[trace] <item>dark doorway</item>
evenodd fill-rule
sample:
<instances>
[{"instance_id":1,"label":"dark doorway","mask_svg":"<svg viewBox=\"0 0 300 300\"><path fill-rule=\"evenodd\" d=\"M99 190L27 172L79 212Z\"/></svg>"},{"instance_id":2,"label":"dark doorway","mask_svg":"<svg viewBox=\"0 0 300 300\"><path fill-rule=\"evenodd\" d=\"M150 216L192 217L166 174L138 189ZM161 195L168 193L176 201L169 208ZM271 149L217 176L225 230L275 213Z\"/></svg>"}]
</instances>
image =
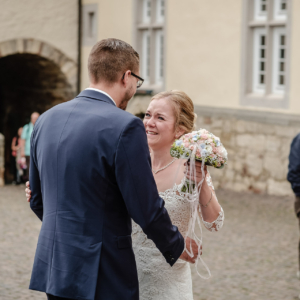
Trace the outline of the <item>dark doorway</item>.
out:
<instances>
[{"instance_id":1,"label":"dark doorway","mask_svg":"<svg viewBox=\"0 0 300 300\"><path fill-rule=\"evenodd\" d=\"M0 59L0 132L5 136L5 182L8 183L12 182L14 177L14 161L11 155L11 144L13 137L17 135L17 130L30 122L30 116L32 112L37 112L42 113L55 105L73 98L74 96L71 86L67 81L65 76L61 71L58 65L49 60L33 54L16 54L4 57Z\"/></svg>"}]
</instances>

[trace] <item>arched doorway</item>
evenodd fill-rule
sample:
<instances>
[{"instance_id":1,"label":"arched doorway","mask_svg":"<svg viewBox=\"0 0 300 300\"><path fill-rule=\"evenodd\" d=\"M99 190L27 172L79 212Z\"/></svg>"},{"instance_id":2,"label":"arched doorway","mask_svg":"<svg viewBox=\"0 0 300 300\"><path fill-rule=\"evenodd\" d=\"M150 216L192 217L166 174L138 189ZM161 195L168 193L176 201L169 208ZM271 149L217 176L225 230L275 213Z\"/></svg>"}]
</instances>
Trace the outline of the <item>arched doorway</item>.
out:
<instances>
[{"instance_id":1,"label":"arched doorway","mask_svg":"<svg viewBox=\"0 0 300 300\"><path fill-rule=\"evenodd\" d=\"M11 154L11 145L12 139L17 133L18 128L23 126L29 122L31 113L35 111L42 113L55 105L73 98L76 92L77 68L76 64L59 51L46 43L30 39L24 39L0 43L0 131L4 136L5 141L4 158L4 163L5 167L4 178L6 183L12 182L14 178L14 163Z\"/></svg>"}]
</instances>

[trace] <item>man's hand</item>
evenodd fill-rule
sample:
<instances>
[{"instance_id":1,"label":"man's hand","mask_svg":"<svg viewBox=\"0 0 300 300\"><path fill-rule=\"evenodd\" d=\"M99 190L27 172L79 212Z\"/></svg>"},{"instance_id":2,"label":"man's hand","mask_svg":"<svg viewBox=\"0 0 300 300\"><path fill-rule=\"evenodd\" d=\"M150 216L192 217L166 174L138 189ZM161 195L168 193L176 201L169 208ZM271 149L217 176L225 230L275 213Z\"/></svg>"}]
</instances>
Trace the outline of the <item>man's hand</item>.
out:
<instances>
[{"instance_id":1,"label":"man's hand","mask_svg":"<svg viewBox=\"0 0 300 300\"><path fill-rule=\"evenodd\" d=\"M194 264L198 255L198 246L194 240L188 237L187 236L186 242L186 246L189 251L193 253L194 256L192 257L190 257L188 253L185 251L182 253L180 257L181 259ZM202 255L202 244L200 247L200 255ZM191 250L192 247L192 251Z\"/></svg>"},{"instance_id":2,"label":"man's hand","mask_svg":"<svg viewBox=\"0 0 300 300\"><path fill-rule=\"evenodd\" d=\"M26 187L25 191L27 200L27 202L30 202L31 196L30 184L28 180L26 183Z\"/></svg>"}]
</instances>

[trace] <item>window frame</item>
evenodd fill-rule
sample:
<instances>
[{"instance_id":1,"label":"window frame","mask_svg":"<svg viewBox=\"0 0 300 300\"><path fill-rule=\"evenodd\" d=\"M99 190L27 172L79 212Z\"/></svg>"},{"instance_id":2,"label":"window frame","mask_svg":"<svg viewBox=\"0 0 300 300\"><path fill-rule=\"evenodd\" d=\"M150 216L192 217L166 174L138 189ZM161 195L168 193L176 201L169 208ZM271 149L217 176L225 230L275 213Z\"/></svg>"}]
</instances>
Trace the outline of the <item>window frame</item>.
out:
<instances>
[{"instance_id":1,"label":"window frame","mask_svg":"<svg viewBox=\"0 0 300 300\"><path fill-rule=\"evenodd\" d=\"M283 27L277 27L273 29L273 57L272 62L273 66L272 81L272 93L282 95L284 95L286 84L286 71L280 71L279 64L281 62L283 62L285 67L284 69L286 70L286 50L287 50L286 46L286 42L285 40L285 45L282 45L285 47L280 47L280 42L281 36L284 36L286 41L286 29ZM284 90L278 83L278 78L283 72L284 80ZM285 57L281 58L279 54L281 49L285 49Z\"/></svg>"},{"instance_id":2,"label":"window frame","mask_svg":"<svg viewBox=\"0 0 300 300\"><path fill-rule=\"evenodd\" d=\"M134 24L133 45L134 47L140 55L140 71L145 81L143 85L139 90L143 92L144 91L152 91L153 93L157 93L164 90L166 74L165 70L166 60L165 61L166 53L166 22L167 0L164 0L164 18L157 18L158 8L157 6L160 0L151 0L151 19L148 23L143 21L143 17L145 13L144 5L144 1L148 0L134 0L133 10L134 18ZM143 32L147 32L148 30L150 37L150 75L148 79L146 75L145 70L146 60L144 55L145 51L143 45L145 43L143 37ZM160 68L157 57L158 53L157 44L158 40L157 39L158 32L162 33L163 39L164 40L163 47L163 64L162 69L164 77L160 78L158 75L158 68Z\"/></svg>"},{"instance_id":3,"label":"window frame","mask_svg":"<svg viewBox=\"0 0 300 300\"><path fill-rule=\"evenodd\" d=\"M261 27L258 27L253 30L253 60L252 85L252 89L254 93L263 94L265 93L266 85L265 79L266 77L266 73L267 57L266 59L267 51L266 46L267 38L266 29ZM264 84L262 85L259 78L262 74L264 77ZM265 45L261 45L261 39L263 35L265 39ZM260 68L260 66L263 61L264 65L264 69L263 72ZM264 50L264 57L261 57L261 50Z\"/></svg>"},{"instance_id":4,"label":"window frame","mask_svg":"<svg viewBox=\"0 0 300 300\"><path fill-rule=\"evenodd\" d=\"M98 4L84 4L82 7L82 45L85 46L92 46L97 42L98 38ZM91 20L91 16L92 14L93 18Z\"/></svg>"},{"instance_id":5,"label":"window frame","mask_svg":"<svg viewBox=\"0 0 300 300\"><path fill-rule=\"evenodd\" d=\"M241 81L240 104L243 106L248 106L272 108L288 108L289 104L290 52L290 35L290 28L292 5L292 0L287 0L287 15L286 19L280 19L276 18L274 5L277 0L267 0L267 16L266 20L259 20L255 18L255 1L259 0L243 0L243 18L242 41L241 70ZM284 93L276 91L276 93L273 88L274 53L274 47L273 43L274 37L273 31L277 28L285 28L286 55L285 66L285 88ZM254 56L254 45L255 41L254 36L254 32L256 28L265 28L266 34L266 57L265 70L266 74L265 83L265 92L259 92L254 90Z\"/></svg>"}]
</instances>

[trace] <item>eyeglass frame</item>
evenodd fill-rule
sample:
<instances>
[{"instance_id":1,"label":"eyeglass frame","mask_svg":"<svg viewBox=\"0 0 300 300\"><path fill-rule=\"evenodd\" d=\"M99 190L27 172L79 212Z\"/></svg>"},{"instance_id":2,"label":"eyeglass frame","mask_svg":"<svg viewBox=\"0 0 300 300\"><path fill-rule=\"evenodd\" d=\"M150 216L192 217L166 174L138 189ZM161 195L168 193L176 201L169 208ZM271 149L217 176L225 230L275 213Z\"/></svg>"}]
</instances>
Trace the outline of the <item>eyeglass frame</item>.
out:
<instances>
[{"instance_id":1,"label":"eyeglass frame","mask_svg":"<svg viewBox=\"0 0 300 300\"><path fill-rule=\"evenodd\" d=\"M139 79L138 83L137 81L137 88L140 88L144 82L144 79L140 77L132 72L131 71L131 75L137 78L138 79ZM122 77L122 81L124 79L125 73L124 73ZM139 81L141 81L141 84L139 85L138 86Z\"/></svg>"}]
</instances>

